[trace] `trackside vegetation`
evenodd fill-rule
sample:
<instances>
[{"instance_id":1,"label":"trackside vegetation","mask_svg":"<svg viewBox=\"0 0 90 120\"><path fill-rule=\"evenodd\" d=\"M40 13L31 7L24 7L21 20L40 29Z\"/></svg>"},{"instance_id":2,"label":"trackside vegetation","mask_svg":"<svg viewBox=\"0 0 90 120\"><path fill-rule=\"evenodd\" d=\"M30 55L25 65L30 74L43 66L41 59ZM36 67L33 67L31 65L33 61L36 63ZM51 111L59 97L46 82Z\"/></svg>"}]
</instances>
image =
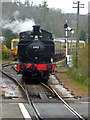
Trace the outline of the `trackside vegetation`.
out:
<instances>
[{"instance_id":1,"label":"trackside vegetation","mask_svg":"<svg viewBox=\"0 0 90 120\"><path fill-rule=\"evenodd\" d=\"M9 50L2 50L2 57L3 61L5 59L10 59L10 55L11 57L10 53L11 54Z\"/></svg>"},{"instance_id":2,"label":"trackside vegetation","mask_svg":"<svg viewBox=\"0 0 90 120\"><path fill-rule=\"evenodd\" d=\"M12 60L11 58L11 54L10 50L6 49L8 50L1 50L0 48L0 58L2 62L4 62Z\"/></svg>"},{"instance_id":3,"label":"trackside vegetation","mask_svg":"<svg viewBox=\"0 0 90 120\"><path fill-rule=\"evenodd\" d=\"M73 65L70 69L69 67L69 70L66 72L69 77L73 79L74 83L75 81L79 88L80 88L84 90L88 90L88 46L86 43L85 47L83 47L79 54L78 65L77 66L79 67L76 68L76 56L74 53L73 58Z\"/></svg>"}]
</instances>

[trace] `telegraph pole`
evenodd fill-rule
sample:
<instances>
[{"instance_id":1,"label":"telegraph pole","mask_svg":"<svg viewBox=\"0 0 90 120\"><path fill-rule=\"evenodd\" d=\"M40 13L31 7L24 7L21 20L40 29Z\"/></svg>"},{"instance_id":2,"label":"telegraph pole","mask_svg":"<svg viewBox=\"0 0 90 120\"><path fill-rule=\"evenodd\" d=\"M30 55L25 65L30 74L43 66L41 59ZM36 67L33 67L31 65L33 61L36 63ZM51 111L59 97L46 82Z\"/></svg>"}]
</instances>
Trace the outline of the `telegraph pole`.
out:
<instances>
[{"instance_id":1,"label":"telegraph pole","mask_svg":"<svg viewBox=\"0 0 90 120\"><path fill-rule=\"evenodd\" d=\"M84 4L80 4L80 1L77 1L77 3L74 2L72 3L77 5L77 7L73 7L73 8L77 8L77 22L76 35L76 67L77 69L78 59L79 55L78 57L79 53L79 14L80 8L84 8Z\"/></svg>"}]
</instances>

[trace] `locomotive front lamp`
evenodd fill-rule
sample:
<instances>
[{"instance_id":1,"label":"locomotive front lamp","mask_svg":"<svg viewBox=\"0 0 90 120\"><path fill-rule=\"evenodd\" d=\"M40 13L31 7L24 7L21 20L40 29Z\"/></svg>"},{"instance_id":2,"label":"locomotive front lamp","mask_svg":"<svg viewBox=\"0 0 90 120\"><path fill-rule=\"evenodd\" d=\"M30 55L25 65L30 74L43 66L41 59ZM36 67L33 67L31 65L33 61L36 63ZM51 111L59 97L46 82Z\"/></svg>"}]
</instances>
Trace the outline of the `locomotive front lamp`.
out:
<instances>
[{"instance_id":1,"label":"locomotive front lamp","mask_svg":"<svg viewBox=\"0 0 90 120\"><path fill-rule=\"evenodd\" d=\"M35 39L36 40L38 40L38 36L36 34Z\"/></svg>"}]
</instances>

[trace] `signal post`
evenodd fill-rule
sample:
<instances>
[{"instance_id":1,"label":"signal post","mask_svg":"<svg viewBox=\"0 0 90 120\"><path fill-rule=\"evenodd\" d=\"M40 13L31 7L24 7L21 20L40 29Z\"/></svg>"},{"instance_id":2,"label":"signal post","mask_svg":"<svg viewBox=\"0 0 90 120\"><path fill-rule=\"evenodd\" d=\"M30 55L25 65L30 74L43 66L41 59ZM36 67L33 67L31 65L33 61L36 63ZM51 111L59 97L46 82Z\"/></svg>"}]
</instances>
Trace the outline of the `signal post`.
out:
<instances>
[{"instance_id":1,"label":"signal post","mask_svg":"<svg viewBox=\"0 0 90 120\"><path fill-rule=\"evenodd\" d=\"M66 65L67 63L68 50L68 46L67 48L68 42L67 44L68 40L68 31L69 31L73 34L74 34L74 30L68 26L67 19L64 25L65 33L66 41L65 39L66 45Z\"/></svg>"}]
</instances>

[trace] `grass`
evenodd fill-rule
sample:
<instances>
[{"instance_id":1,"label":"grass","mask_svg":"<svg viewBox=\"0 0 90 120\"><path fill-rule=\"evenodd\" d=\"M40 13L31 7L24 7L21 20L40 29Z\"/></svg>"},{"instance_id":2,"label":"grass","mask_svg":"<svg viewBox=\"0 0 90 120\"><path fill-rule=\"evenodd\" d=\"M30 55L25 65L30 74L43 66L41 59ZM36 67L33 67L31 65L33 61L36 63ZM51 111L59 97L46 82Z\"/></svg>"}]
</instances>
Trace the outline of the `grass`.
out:
<instances>
[{"instance_id":1,"label":"grass","mask_svg":"<svg viewBox=\"0 0 90 120\"><path fill-rule=\"evenodd\" d=\"M82 84L80 84L80 83L76 81L77 82L75 82L77 86L79 89L80 90L88 91L88 87L86 85Z\"/></svg>"},{"instance_id":2,"label":"grass","mask_svg":"<svg viewBox=\"0 0 90 120\"><path fill-rule=\"evenodd\" d=\"M9 61L12 61L12 59L8 58L10 59L2 59L2 63Z\"/></svg>"},{"instance_id":3,"label":"grass","mask_svg":"<svg viewBox=\"0 0 90 120\"><path fill-rule=\"evenodd\" d=\"M73 66L70 68L69 69L66 74L67 74L69 78L73 79L73 82L75 82L78 88L86 91L88 90L88 45L87 45L83 48L82 49L79 54L79 57L77 67L76 69L76 57L77 56L73 55Z\"/></svg>"},{"instance_id":4,"label":"grass","mask_svg":"<svg viewBox=\"0 0 90 120\"><path fill-rule=\"evenodd\" d=\"M74 82L80 91L81 90L88 91L88 45L84 46L86 47L83 47L79 53L79 57L77 66L78 66L76 69L76 54L77 53L73 52L73 66L70 68L69 68L67 64L66 66L66 61L65 60L60 63L56 64L59 65L61 66L59 67L68 67L69 69L69 70L66 71L66 73L67 77L72 81L70 82Z\"/></svg>"},{"instance_id":5,"label":"grass","mask_svg":"<svg viewBox=\"0 0 90 120\"><path fill-rule=\"evenodd\" d=\"M79 77L79 75L75 78L72 73L73 72L68 71L70 70L66 71L66 73L67 77L71 80L70 81L75 83L79 91L80 90L88 91L88 83L87 85L88 81L88 77L84 76L82 76L82 78ZM85 81L87 83L85 84L83 83L85 82L82 82ZM81 82L80 80L81 80L82 80ZM79 79L79 78L80 78L81 79Z\"/></svg>"}]
</instances>

